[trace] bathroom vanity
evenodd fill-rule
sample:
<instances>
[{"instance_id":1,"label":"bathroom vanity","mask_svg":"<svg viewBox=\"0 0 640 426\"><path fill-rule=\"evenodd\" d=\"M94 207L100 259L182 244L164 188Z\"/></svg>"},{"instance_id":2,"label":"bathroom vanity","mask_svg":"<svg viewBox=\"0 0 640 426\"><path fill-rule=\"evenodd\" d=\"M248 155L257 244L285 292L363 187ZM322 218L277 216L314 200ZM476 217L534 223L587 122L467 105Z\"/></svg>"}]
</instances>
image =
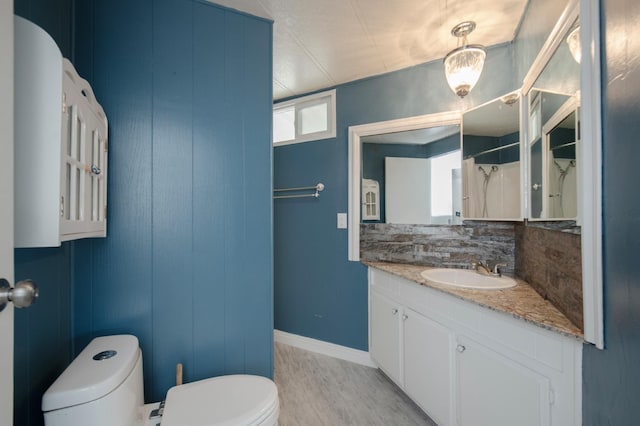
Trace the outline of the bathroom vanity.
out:
<instances>
[{"instance_id":1,"label":"bathroom vanity","mask_svg":"<svg viewBox=\"0 0 640 426\"><path fill-rule=\"evenodd\" d=\"M519 280L515 287L503 290L478 290L457 288L428 281L419 274L427 267L414 265L366 262L369 267L369 332L370 354L375 363L438 424L463 426L484 425L504 426L581 425L581 390L582 332L525 283Z\"/></svg>"}]
</instances>

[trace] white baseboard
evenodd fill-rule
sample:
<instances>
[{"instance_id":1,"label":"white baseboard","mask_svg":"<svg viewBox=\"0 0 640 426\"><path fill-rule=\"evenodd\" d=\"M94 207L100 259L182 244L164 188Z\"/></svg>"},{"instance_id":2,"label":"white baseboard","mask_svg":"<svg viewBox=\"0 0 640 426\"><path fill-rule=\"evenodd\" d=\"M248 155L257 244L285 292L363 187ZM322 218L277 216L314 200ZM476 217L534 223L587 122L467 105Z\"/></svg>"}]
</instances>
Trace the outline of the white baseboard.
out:
<instances>
[{"instance_id":1,"label":"white baseboard","mask_svg":"<svg viewBox=\"0 0 640 426\"><path fill-rule=\"evenodd\" d=\"M355 349L331 343L310 338L285 332L278 330L274 330L274 338L276 342L296 347L313 352L352 362L370 367L378 368L373 362L368 352Z\"/></svg>"}]
</instances>

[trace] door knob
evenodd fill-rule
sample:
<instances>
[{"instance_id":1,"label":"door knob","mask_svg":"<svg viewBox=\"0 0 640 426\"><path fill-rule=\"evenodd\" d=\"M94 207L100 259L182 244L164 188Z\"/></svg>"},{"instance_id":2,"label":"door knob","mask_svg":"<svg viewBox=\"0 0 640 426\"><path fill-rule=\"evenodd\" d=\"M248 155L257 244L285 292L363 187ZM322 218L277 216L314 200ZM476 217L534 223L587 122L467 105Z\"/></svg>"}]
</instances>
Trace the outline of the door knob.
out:
<instances>
[{"instance_id":1,"label":"door knob","mask_svg":"<svg viewBox=\"0 0 640 426\"><path fill-rule=\"evenodd\" d=\"M37 298L39 294L38 288L35 282L29 279L20 281L12 288L7 280L3 278L0 278L0 312L5 308L8 302L13 302L16 308L29 307Z\"/></svg>"}]
</instances>

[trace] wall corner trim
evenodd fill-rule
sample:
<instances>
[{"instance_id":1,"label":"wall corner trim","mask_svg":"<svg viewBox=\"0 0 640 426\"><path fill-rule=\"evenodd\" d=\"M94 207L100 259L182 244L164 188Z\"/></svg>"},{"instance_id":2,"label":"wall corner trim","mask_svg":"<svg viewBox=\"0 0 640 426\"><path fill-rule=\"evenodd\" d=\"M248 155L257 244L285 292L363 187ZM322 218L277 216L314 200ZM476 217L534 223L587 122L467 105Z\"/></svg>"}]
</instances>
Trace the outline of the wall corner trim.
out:
<instances>
[{"instance_id":1,"label":"wall corner trim","mask_svg":"<svg viewBox=\"0 0 640 426\"><path fill-rule=\"evenodd\" d=\"M367 352L327 342L285 332L278 330L274 330L274 338L275 342L284 344L317 353L352 362L370 367L377 368L371 359L370 354Z\"/></svg>"}]
</instances>

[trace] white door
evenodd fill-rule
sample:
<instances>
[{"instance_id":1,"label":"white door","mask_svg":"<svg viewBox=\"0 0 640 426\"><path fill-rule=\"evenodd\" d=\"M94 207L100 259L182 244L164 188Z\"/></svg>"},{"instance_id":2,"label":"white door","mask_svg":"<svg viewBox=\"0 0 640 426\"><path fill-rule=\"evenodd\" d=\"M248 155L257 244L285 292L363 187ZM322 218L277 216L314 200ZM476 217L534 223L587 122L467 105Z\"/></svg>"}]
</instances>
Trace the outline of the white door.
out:
<instances>
[{"instance_id":1,"label":"white door","mask_svg":"<svg viewBox=\"0 0 640 426\"><path fill-rule=\"evenodd\" d=\"M385 209L386 223L403 224L431 224L430 181L431 173L429 159L417 158L385 157Z\"/></svg>"},{"instance_id":2,"label":"white door","mask_svg":"<svg viewBox=\"0 0 640 426\"><path fill-rule=\"evenodd\" d=\"M13 0L0 0L0 58L4 58L0 62L0 238L0 278L4 278L12 284L14 279L13 236L13 62ZM0 426L8 426L13 424L13 304L9 304L0 314Z\"/></svg>"}]
</instances>

